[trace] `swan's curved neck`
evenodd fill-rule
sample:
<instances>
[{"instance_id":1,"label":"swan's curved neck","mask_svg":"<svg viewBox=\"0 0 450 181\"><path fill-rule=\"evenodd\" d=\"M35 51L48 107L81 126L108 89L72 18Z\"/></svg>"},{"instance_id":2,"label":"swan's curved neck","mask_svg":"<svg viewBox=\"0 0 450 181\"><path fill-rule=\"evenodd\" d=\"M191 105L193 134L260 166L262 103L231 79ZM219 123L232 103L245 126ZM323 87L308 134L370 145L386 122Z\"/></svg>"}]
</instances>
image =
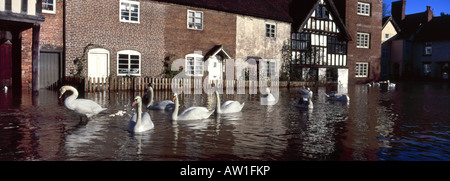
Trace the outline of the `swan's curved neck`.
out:
<instances>
[{"instance_id":1,"label":"swan's curved neck","mask_svg":"<svg viewBox=\"0 0 450 181\"><path fill-rule=\"evenodd\" d=\"M78 91L74 88L73 87L69 87L65 89L72 91L73 93L72 95L66 98L66 100L71 101L77 99L78 95L79 95Z\"/></svg>"},{"instance_id":2,"label":"swan's curved neck","mask_svg":"<svg viewBox=\"0 0 450 181\"><path fill-rule=\"evenodd\" d=\"M153 88L151 87L148 88L149 95L147 107L151 106L152 104L153 106L154 99L154 95Z\"/></svg>"},{"instance_id":3,"label":"swan's curved neck","mask_svg":"<svg viewBox=\"0 0 450 181\"><path fill-rule=\"evenodd\" d=\"M143 103L139 102L135 105L137 106L136 110L137 108L137 116L136 125L140 125L141 124L142 116L142 104Z\"/></svg>"},{"instance_id":4,"label":"swan's curved neck","mask_svg":"<svg viewBox=\"0 0 450 181\"><path fill-rule=\"evenodd\" d=\"M175 98L175 102L174 105L175 103L174 107L175 105L172 115L172 120L176 120L178 119L179 103L178 97L176 94Z\"/></svg>"},{"instance_id":5,"label":"swan's curved neck","mask_svg":"<svg viewBox=\"0 0 450 181\"><path fill-rule=\"evenodd\" d=\"M220 97L218 93L216 91L215 95L216 93L216 109L217 113L221 113L220 102Z\"/></svg>"}]
</instances>

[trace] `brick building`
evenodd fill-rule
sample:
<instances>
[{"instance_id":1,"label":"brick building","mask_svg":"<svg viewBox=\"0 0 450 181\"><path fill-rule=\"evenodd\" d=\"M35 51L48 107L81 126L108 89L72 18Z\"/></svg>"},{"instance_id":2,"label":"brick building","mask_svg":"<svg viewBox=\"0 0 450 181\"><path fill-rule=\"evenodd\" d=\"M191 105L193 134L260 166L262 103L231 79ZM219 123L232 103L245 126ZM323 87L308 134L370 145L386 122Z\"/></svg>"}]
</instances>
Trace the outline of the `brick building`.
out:
<instances>
[{"instance_id":1,"label":"brick building","mask_svg":"<svg viewBox=\"0 0 450 181\"><path fill-rule=\"evenodd\" d=\"M77 64L81 62L85 67L80 75L94 77L121 76L158 76L161 72L165 50L164 49L164 37L166 6L150 1L105 0L101 1L94 1L72 0L66 2L65 30L66 60L66 75L76 74Z\"/></svg>"},{"instance_id":2,"label":"brick building","mask_svg":"<svg viewBox=\"0 0 450 181\"><path fill-rule=\"evenodd\" d=\"M382 19L382 2L378 0L334 0L343 18L347 29L352 39L348 44L348 52L349 82L350 84L357 83L364 83L373 81L377 81L380 79L381 63L381 41Z\"/></svg>"}]
</instances>

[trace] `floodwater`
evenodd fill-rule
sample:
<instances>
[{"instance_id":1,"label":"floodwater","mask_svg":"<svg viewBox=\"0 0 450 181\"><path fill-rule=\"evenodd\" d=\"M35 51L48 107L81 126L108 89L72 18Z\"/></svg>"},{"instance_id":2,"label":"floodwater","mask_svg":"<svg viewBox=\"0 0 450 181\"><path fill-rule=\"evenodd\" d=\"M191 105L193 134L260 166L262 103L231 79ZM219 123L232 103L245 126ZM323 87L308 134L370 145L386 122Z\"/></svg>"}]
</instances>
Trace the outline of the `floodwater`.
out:
<instances>
[{"instance_id":1,"label":"floodwater","mask_svg":"<svg viewBox=\"0 0 450 181\"><path fill-rule=\"evenodd\" d=\"M265 161L282 160L360 160L364 161L391 160L450 160L450 123L450 86L444 83L414 83L408 82L397 84L396 90L386 91L364 85L352 85L347 88L350 99L349 105L325 99L325 93L331 93L336 87L324 87L314 88L313 109L303 109L292 106L292 102L297 99L296 89L280 89L280 101L274 106L260 106L260 95L240 95L221 95L222 102L229 100L237 100L246 104L241 113L217 116L213 115L207 120L170 122L170 112L148 111L156 127L152 130L138 134L131 133L126 130L128 122L135 110L130 106L134 95L130 93L86 93L83 97L92 99L108 109L102 113L86 121L65 108L56 91L41 90L37 97L26 91L14 96L12 92L0 92L0 160L117 160L176 161L217 160L221 161L254 160ZM203 106L211 110L215 108L215 95L185 95L180 97L180 102L184 107ZM155 100L172 99L172 92L155 92ZM125 111L124 115L112 116L120 110Z\"/></svg>"}]
</instances>

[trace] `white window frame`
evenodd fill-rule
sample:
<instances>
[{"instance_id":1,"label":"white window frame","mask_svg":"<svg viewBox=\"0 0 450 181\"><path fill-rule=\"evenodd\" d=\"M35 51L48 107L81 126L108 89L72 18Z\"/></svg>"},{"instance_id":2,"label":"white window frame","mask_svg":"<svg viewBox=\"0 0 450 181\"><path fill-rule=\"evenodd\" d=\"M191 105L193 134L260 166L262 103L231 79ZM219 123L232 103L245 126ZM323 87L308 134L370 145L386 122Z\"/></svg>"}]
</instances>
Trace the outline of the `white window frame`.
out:
<instances>
[{"instance_id":1,"label":"white window frame","mask_svg":"<svg viewBox=\"0 0 450 181\"><path fill-rule=\"evenodd\" d=\"M120 22L136 23L140 23L140 10L141 10L140 6L140 2L134 1L124 0L120 0L119 9L119 18ZM122 3L128 3L130 7L132 5L137 5L137 10L138 8L137 15L138 13L137 20L138 21L131 20L131 15L132 11L130 10L128 15L129 19L128 20L124 19L122 19L122 7L123 9Z\"/></svg>"},{"instance_id":2,"label":"white window frame","mask_svg":"<svg viewBox=\"0 0 450 181\"><path fill-rule=\"evenodd\" d=\"M276 38L277 31L276 30L277 28L276 23L274 23L266 22L265 25L265 37L270 38Z\"/></svg>"},{"instance_id":3,"label":"white window frame","mask_svg":"<svg viewBox=\"0 0 450 181\"><path fill-rule=\"evenodd\" d=\"M133 50L123 50L118 52L117 53L117 75L120 76L125 76L129 75L136 76L141 76L141 70L142 68L141 63L142 58L141 53L138 52ZM128 73L120 73L119 70L120 60L119 62L119 57L121 54L126 55L128 55ZM131 55L139 56L139 70L138 68L139 73L130 73L131 69Z\"/></svg>"},{"instance_id":4,"label":"white window frame","mask_svg":"<svg viewBox=\"0 0 450 181\"><path fill-rule=\"evenodd\" d=\"M53 6L53 10L45 10L47 9L42 8L42 11L44 13L52 14L56 14L56 0L52 0L53 3L51 5ZM44 4L51 4L47 2L44 2L44 0L42 2L42 7L43 7L44 7Z\"/></svg>"},{"instance_id":5,"label":"white window frame","mask_svg":"<svg viewBox=\"0 0 450 181\"><path fill-rule=\"evenodd\" d=\"M187 10L187 27L188 29L197 30L203 30L204 13L201 11ZM197 19L201 19L201 23L197 23L196 20ZM196 17L197 13L201 14L201 17ZM190 16L191 13L195 14L194 15L194 17ZM197 25L200 24L200 28L197 28ZM193 17L194 21L192 22L190 21ZM193 24L191 28L190 24Z\"/></svg>"},{"instance_id":6,"label":"white window frame","mask_svg":"<svg viewBox=\"0 0 450 181\"><path fill-rule=\"evenodd\" d=\"M357 5L357 14L359 15L366 16L370 16L371 12L371 4L369 3L358 2Z\"/></svg>"},{"instance_id":7,"label":"white window frame","mask_svg":"<svg viewBox=\"0 0 450 181\"><path fill-rule=\"evenodd\" d=\"M355 77L368 77L369 73L369 63L367 62L356 62L355 71Z\"/></svg>"},{"instance_id":8,"label":"white window frame","mask_svg":"<svg viewBox=\"0 0 450 181\"><path fill-rule=\"evenodd\" d=\"M203 76L204 68L204 58L202 55L194 53L195 54L189 54L185 56L185 71L186 75L191 76ZM199 74L197 71L196 73L197 67L199 67L200 71ZM191 68L192 66L193 72L194 73L190 72ZM193 60L193 62L191 65L190 61Z\"/></svg>"},{"instance_id":9,"label":"white window frame","mask_svg":"<svg viewBox=\"0 0 450 181\"><path fill-rule=\"evenodd\" d=\"M356 42L357 44L357 48L370 48L370 35L369 33L365 33L357 32L357 38Z\"/></svg>"}]
</instances>

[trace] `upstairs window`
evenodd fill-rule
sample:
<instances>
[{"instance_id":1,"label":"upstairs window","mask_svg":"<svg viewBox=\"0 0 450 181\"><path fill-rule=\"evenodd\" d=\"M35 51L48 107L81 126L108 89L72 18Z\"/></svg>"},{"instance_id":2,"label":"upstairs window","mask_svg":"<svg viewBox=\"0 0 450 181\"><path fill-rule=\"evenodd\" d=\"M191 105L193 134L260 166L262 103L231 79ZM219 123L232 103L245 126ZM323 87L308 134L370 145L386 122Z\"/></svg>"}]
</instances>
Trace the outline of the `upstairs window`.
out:
<instances>
[{"instance_id":1,"label":"upstairs window","mask_svg":"<svg viewBox=\"0 0 450 181\"><path fill-rule=\"evenodd\" d=\"M325 5L318 5L316 10L316 14L315 17L318 18L329 19L329 12L326 7Z\"/></svg>"},{"instance_id":2,"label":"upstairs window","mask_svg":"<svg viewBox=\"0 0 450 181\"><path fill-rule=\"evenodd\" d=\"M425 47L424 51L424 55L432 55L432 43L430 42L426 42L424 47Z\"/></svg>"},{"instance_id":3,"label":"upstairs window","mask_svg":"<svg viewBox=\"0 0 450 181\"><path fill-rule=\"evenodd\" d=\"M131 75L136 76L140 76L141 72L141 55L139 52L131 50L124 50L118 52L118 75L121 76Z\"/></svg>"},{"instance_id":4,"label":"upstairs window","mask_svg":"<svg viewBox=\"0 0 450 181\"><path fill-rule=\"evenodd\" d=\"M327 45L327 47L328 53L333 54L347 54L347 42L345 41L341 41L336 37L328 36Z\"/></svg>"},{"instance_id":5,"label":"upstairs window","mask_svg":"<svg viewBox=\"0 0 450 181\"><path fill-rule=\"evenodd\" d=\"M140 8L140 3L135 1L120 0L120 21L122 22L139 23L140 15L139 16L140 12L139 6Z\"/></svg>"},{"instance_id":6,"label":"upstairs window","mask_svg":"<svg viewBox=\"0 0 450 181\"><path fill-rule=\"evenodd\" d=\"M305 51L310 49L311 43L311 34L305 33L292 33L292 49L295 50Z\"/></svg>"},{"instance_id":7,"label":"upstairs window","mask_svg":"<svg viewBox=\"0 0 450 181\"><path fill-rule=\"evenodd\" d=\"M276 36L276 24L272 23L266 23L266 37L273 38L277 37Z\"/></svg>"},{"instance_id":8,"label":"upstairs window","mask_svg":"<svg viewBox=\"0 0 450 181\"><path fill-rule=\"evenodd\" d=\"M203 12L199 11L196 11L188 10L187 28L190 29L199 30L203 30Z\"/></svg>"},{"instance_id":9,"label":"upstairs window","mask_svg":"<svg viewBox=\"0 0 450 181\"><path fill-rule=\"evenodd\" d=\"M369 3L365 3L359 2L357 4L357 14L360 15L366 16L370 16L371 6Z\"/></svg>"},{"instance_id":10,"label":"upstairs window","mask_svg":"<svg viewBox=\"0 0 450 181\"><path fill-rule=\"evenodd\" d=\"M56 12L56 7L55 9L56 4L55 0L42 0L42 12L45 13L55 14Z\"/></svg>"},{"instance_id":11,"label":"upstairs window","mask_svg":"<svg viewBox=\"0 0 450 181\"><path fill-rule=\"evenodd\" d=\"M369 48L370 36L370 34L366 33L362 33L358 32L357 34L357 38L356 42L357 44L357 48Z\"/></svg>"}]
</instances>

